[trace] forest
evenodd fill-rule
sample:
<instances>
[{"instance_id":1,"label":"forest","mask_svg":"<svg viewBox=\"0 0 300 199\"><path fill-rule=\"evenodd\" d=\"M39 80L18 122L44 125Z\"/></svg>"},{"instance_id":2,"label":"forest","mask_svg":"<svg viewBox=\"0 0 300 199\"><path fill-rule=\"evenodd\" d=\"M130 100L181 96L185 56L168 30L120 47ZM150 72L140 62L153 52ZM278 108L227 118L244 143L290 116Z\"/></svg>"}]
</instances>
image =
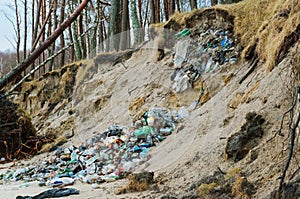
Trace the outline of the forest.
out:
<instances>
[{"instance_id":1,"label":"forest","mask_svg":"<svg viewBox=\"0 0 300 199\"><path fill-rule=\"evenodd\" d=\"M122 50L132 48L142 42L149 39L148 33L150 24L157 24L168 20L170 16L177 12L187 12L192 10L219 4L235 3L240 0L149 0L86 0L82 1L74 0L70 1L62 0L15 0L8 6L14 11L14 18L10 18L7 14L5 20L9 20L14 30L14 41L10 41L15 50L10 51L0 52L0 76L5 75L15 67L23 63L21 70L24 76L30 74L31 79L38 77L47 72L60 68L66 64L85 59L93 58L97 53ZM70 21L70 14L79 11L77 16ZM66 26L62 28L64 22L68 22ZM80 5L84 5L80 10L77 10ZM33 54L35 54L34 59L29 56ZM28 64L27 58L31 59Z\"/></svg>"}]
</instances>

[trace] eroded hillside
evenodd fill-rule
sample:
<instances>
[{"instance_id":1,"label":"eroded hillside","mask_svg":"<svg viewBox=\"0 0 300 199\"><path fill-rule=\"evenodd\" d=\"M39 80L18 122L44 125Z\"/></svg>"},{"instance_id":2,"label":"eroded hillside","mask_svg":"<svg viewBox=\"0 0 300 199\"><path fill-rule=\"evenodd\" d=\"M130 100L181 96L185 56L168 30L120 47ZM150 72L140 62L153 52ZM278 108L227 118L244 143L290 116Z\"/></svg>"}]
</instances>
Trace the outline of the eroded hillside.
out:
<instances>
[{"instance_id":1,"label":"eroded hillside","mask_svg":"<svg viewBox=\"0 0 300 199\"><path fill-rule=\"evenodd\" d=\"M154 185L146 191L138 193L129 193L119 196L114 193L124 181L100 185L101 194L84 185L74 185L83 189L78 198L123 198L127 197L166 198L265 198L274 190L278 189L290 148L289 141L288 117L284 118L280 137L278 132L283 114L292 104L299 81L299 43L300 5L299 1L267 0L254 1L247 0L237 4L210 8L189 13L176 14L166 23L153 26L155 38L140 46L138 50L113 53L103 53L92 59L65 66L60 70L46 74L38 80L22 84L22 94L16 100L32 116L32 120L39 134L54 139L41 149L42 154L32 159L30 164L38 164L41 159L48 159L54 156L53 149L58 146L64 147L79 146L99 137L112 124L132 127L132 123L137 121L148 110L157 106L171 110L187 110L189 116L175 128L171 135L147 152L150 159L137 168L136 172L143 171L154 172ZM296 197L299 190L298 177L299 142L296 142L292 160L286 174L285 182L296 182L283 188L294 187L292 193L285 191L284 199ZM181 32L181 37L170 40L163 38L165 33L160 28ZM161 43L166 44L163 57L158 57L157 48L162 48ZM179 52L184 54L183 61L177 64L182 56L176 59ZM174 86L177 77L182 81ZM206 51L200 53L204 43ZM185 36L183 30L190 30ZM179 70L183 71L182 76L178 75ZM173 45L181 45L176 50ZM298 110L296 105L294 110L296 115ZM184 49L187 44L190 51ZM233 41L226 43L229 38Z\"/></svg>"}]
</instances>

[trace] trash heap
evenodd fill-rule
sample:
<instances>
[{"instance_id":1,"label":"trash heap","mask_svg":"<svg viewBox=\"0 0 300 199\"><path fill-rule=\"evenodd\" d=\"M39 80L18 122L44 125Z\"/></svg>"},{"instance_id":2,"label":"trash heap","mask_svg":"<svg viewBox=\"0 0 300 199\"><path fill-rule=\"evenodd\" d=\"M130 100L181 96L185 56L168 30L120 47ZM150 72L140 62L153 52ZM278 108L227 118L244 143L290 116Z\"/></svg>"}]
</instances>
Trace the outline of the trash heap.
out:
<instances>
[{"instance_id":1,"label":"trash heap","mask_svg":"<svg viewBox=\"0 0 300 199\"><path fill-rule=\"evenodd\" d=\"M130 127L126 127L118 125L112 125L103 133L89 139L79 147L72 146L68 148L56 148L51 157L44 162L24 168L16 170L9 170L5 173L0 174L3 182L24 180L25 182L38 181L40 185L48 185L52 187L71 185L77 180L87 183L92 183L96 188L98 183L113 181L123 177L127 173L133 172L137 167L149 159L151 157L147 154L151 146L156 146L175 130L176 124L184 120L188 115L188 111L182 108L178 111L170 111L160 108L153 108L144 113L141 118L133 123Z\"/></svg>"},{"instance_id":2,"label":"trash heap","mask_svg":"<svg viewBox=\"0 0 300 199\"><path fill-rule=\"evenodd\" d=\"M174 60L175 70L171 76L171 80L173 81L172 89L178 93L183 91L192 86L193 82L197 80L202 74L206 73L213 72L222 67L225 67L236 62L238 60L240 53L240 48L238 40L234 35L232 31L219 28L209 28L207 31L199 27L191 29L185 29L175 35L178 40L175 46Z\"/></svg>"}]
</instances>

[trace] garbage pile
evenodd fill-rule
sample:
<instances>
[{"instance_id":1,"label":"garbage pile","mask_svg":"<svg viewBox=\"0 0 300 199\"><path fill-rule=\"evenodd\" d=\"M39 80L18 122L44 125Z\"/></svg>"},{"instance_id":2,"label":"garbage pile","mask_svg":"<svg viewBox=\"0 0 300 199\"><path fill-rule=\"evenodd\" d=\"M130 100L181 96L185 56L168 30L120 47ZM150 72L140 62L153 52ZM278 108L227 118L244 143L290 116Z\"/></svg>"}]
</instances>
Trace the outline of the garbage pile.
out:
<instances>
[{"instance_id":1,"label":"garbage pile","mask_svg":"<svg viewBox=\"0 0 300 199\"><path fill-rule=\"evenodd\" d=\"M91 183L96 188L98 183L114 181L120 178L126 173L132 172L140 165L150 158L148 154L150 147L155 146L162 141L175 130L176 124L184 120L188 115L188 111L182 108L178 111L171 111L160 108L153 108L144 113L141 118L133 123L130 127L126 127L118 125L111 125L106 131L99 135L88 139L78 147L72 146L68 148L56 148L51 157L43 162L38 164L16 170L9 170L5 173L1 174L0 178L3 182L23 180L29 182L34 181L38 181L40 186L60 187L73 184L77 180L86 183Z\"/></svg>"},{"instance_id":2,"label":"garbage pile","mask_svg":"<svg viewBox=\"0 0 300 199\"><path fill-rule=\"evenodd\" d=\"M240 50L238 40L230 30L226 30L218 28L211 28L207 30L204 30L200 28L196 28L192 30L185 29L175 35L178 40L175 46L175 50L174 59L175 70L170 79L173 81L172 89L176 92L181 92L192 86L193 82L195 81L204 73L214 72L215 71L222 66L235 63L238 59Z\"/></svg>"}]
</instances>

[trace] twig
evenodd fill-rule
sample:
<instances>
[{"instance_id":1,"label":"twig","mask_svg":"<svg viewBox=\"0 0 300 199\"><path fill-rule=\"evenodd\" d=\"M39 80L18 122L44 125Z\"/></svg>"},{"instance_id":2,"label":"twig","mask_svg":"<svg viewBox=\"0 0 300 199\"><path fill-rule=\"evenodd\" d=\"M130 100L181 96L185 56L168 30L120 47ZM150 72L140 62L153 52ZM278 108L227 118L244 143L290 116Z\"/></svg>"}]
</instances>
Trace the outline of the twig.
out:
<instances>
[{"instance_id":1,"label":"twig","mask_svg":"<svg viewBox=\"0 0 300 199\"><path fill-rule=\"evenodd\" d=\"M278 135L283 136L281 133L283 126L284 118L286 115L287 114L292 112L296 105L297 99L297 97L294 97L294 99L292 105L283 115L281 119L280 127L279 129L275 134L275 135L265 142L269 143L267 142L269 142L273 139ZM296 96L298 96L299 91L300 87L298 87L296 92ZM289 127L291 127L291 121L289 121Z\"/></svg>"},{"instance_id":2,"label":"twig","mask_svg":"<svg viewBox=\"0 0 300 199\"><path fill-rule=\"evenodd\" d=\"M295 141L296 130L298 127L300 120L300 110L298 113L297 119L293 127L293 128L290 129L290 136L291 134L290 143L290 147L287 161L285 166L283 172L282 176L280 178L280 182L279 191L281 194L283 186L285 177L286 175L286 173L289 167L293 154L294 145Z\"/></svg>"},{"instance_id":3,"label":"twig","mask_svg":"<svg viewBox=\"0 0 300 199\"><path fill-rule=\"evenodd\" d=\"M298 113L296 121L294 125L292 125L293 119L294 118L293 109L295 106L298 98L299 102L300 100L300 88L298 85L296 95L294 96L294 100L292 108L289 109L290 113L289 129L290 141L289 148L289 152L287 160L284 168L282 174L281 178L280 176L279 190L278 191L280 197L281 195L283 190L284 180L286 176L287 171L290 165L293 155L295 142L296 134L296 129L298 128L300 120L300 111L298 111Z\"/></svg>"},{"instance_id":4,"label":"twig","mask_svg":"<svg viewBox=\"0 0 300 199\"><path fill-rule=\"evenodd\" d=\"M0 129L1 128L8 126L12 126L16 124L16 122L11 122L13 123L8 123L0 125Z\"/></svg>"}]
</instances>

